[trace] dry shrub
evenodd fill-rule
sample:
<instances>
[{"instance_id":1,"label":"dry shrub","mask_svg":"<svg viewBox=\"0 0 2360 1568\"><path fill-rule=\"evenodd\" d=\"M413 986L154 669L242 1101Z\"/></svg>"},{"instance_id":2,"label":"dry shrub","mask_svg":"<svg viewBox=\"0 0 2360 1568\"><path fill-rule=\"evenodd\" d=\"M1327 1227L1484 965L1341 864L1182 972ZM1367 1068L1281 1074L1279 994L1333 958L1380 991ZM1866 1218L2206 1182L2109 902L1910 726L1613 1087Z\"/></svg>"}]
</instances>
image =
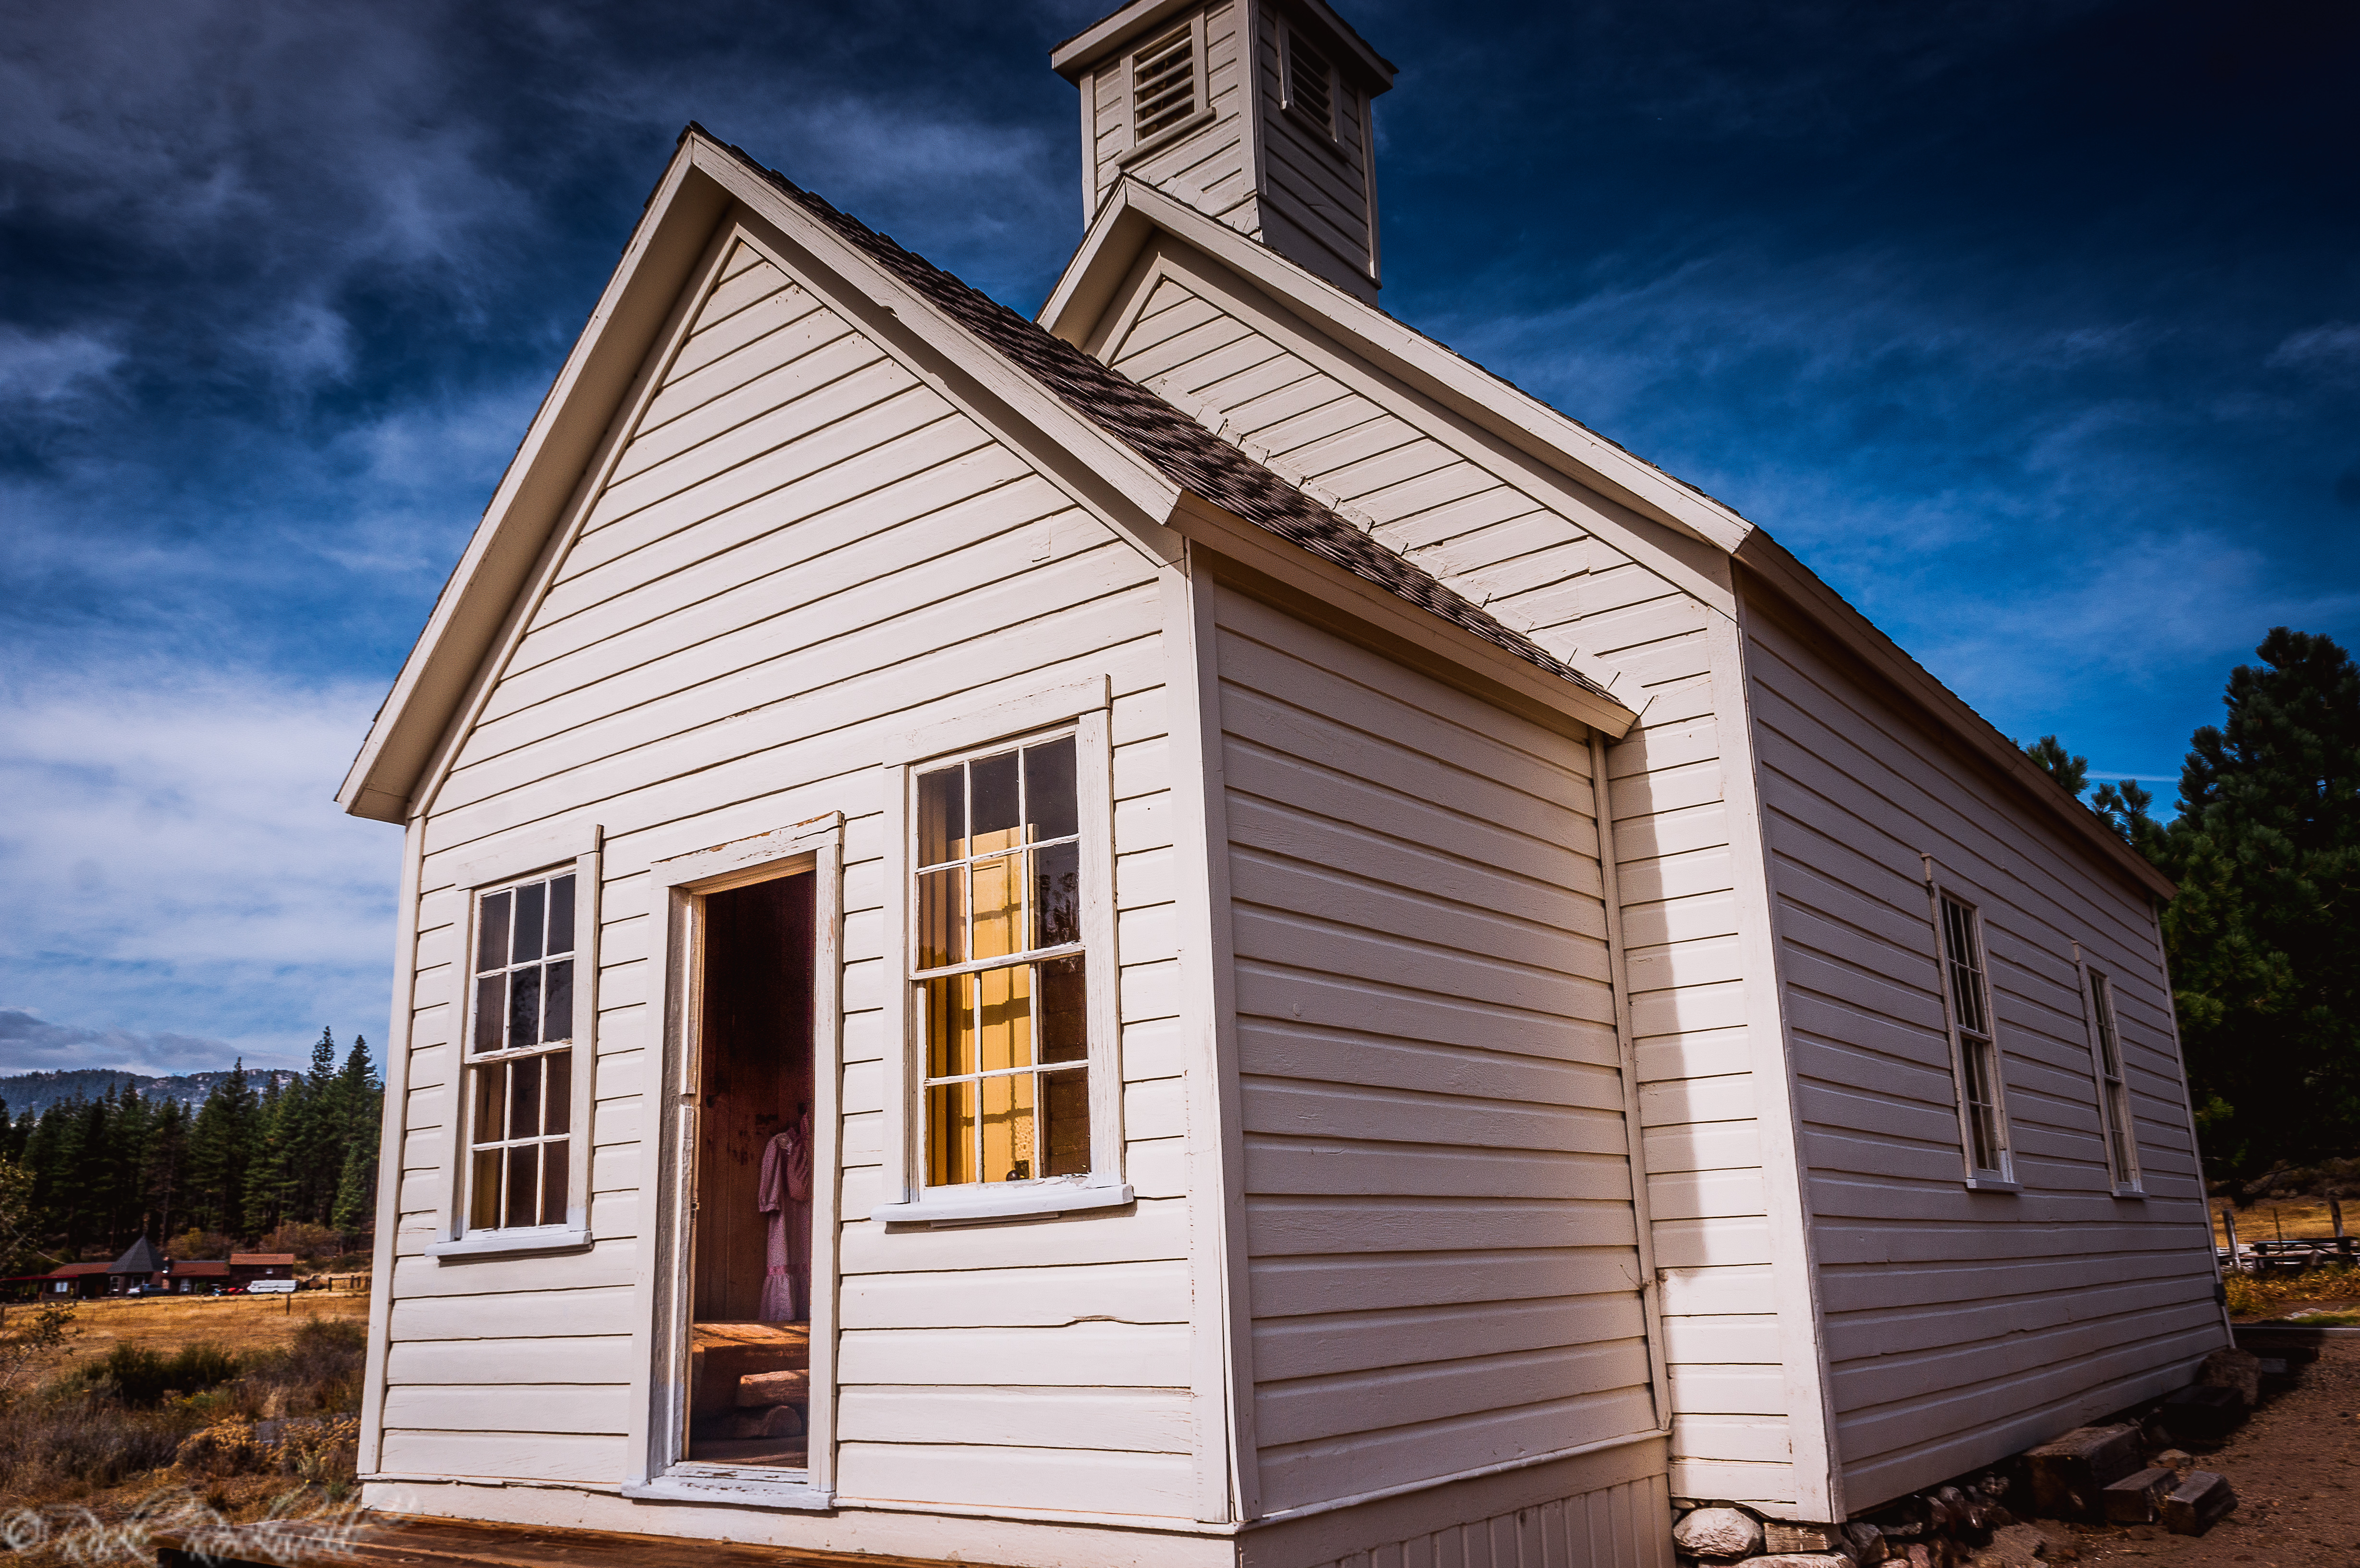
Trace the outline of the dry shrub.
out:
<instances>
[{"instance_id":1,"label":"dry shrub","mask_svg":"<svg viewBox=\"0 0 2360 1568\"><path fill-rule=\"evenodd\" d=\"M56 1491L72 1483L106 1487L136 1474L169 1464L196 1417L185 1408L135 1411L102 1392L60 1392L54 1383L42 1393L13 1400L0 1424L0 1489L29 1496Z\"/></svg>"},{"instance_id":2,"label":"dry shrub","mask_svg":"<svg viewBox=\"0 0 2360 1568\"><path fill-rule=\"evenodd\" d=\"M178 1464L183 1475L218 1477L285 1470L341 1497L353 1486L365 1330L351 1322L322 1318L300 1324L289 1346L238 1359L208 1345L189 1345L171 1357L123 1346L103 1360L10 1399L0 1417L0 1490L27 1497L62 1497L79 1488L112 1486L141 1472Z\"/></svg>"},{"instance_id":3,"label":"dry shrub","mask_svg":"<svg viewBox=\"0 0 2360 1568\"><path fill-rule=\"evenodd\" d=\"M199 1393L235 1378L241 1367L237 1357L211 1343L202 1342L184 1346L170 1357L136 1345L117 1344L101 1359L83 1367L82 1377L94 1385L104 1384L118 1400L132 1408L155 1408L174 1391L185 1396Z\"/></svg>"},{"instance_id":4,"label":"dry shrub","mask_svg":"<svg viewBox=\"0 0 2360 1568\"><path fill-rule=\"evenodd\" d=\"M270 1456L265 1445L258 1440L253 1423L233 1417L202 1428L180 1442L171 1462L189 1476L222 1477L258 1473L268 1467Z\"/></svg>"},{"instance_id":5,"label":"dry shrub","mask_svg":"<svg viewBox=\"0 0 2360 1568\"><path fill-rule=\"evenodd\" d=\"M342 1497L355 1485L359 1421L356 1415L339 1415L323 1418L288 1421L282 1430L278 1454L280 1469L324 1490L332 1497Z\"/></svg>"},{"instance_id":6,"label":"dry shrub","mask_svg":"<svg viewBox=\"0 0 2360 1568\"><path fill-rule=\"evenodd\" d=\"M300 1324L287 1348L250 1357L235 1386L248 1414L270 1418L358 1410L366 1334L364 1325L347 1320L317 1318Z\"/></svg>"}]
</instances>

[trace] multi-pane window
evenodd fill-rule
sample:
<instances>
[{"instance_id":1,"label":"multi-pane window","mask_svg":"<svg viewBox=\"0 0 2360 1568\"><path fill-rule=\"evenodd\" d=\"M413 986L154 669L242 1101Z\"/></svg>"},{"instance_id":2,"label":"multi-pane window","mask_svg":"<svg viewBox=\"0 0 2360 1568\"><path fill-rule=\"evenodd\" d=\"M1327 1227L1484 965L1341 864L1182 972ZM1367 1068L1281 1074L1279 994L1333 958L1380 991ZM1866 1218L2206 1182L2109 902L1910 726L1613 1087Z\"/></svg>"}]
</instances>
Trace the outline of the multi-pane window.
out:
<instances>
[{"instance_id":1,"label":"multi-pane window","mask_svg":"<svg viewBox=\"0 0 2360 1568\"><path fill-rule=\"evenodd\" d=\"M912 969L923 1050L925 1183L945 1186L1087 1174L1090 1166L1087 964L1081 903L1081 851L1075 736L1067 735L923 771L916 779Z\"/></svg>"},{"instance_id":2,"label":"multi-pane window","mask_svg":"<svg viewBox=\"0 0 2360 1568\"><path fill-rule=\"evenodd\" d=\"M472 1028L469 1056L469 1230L490 1230L563 1224L567 1216L572 1094L576 877L570 873L478 895Z\"/></svg>"},{"instance_id":3,"label":"multi-pane window","mask_svg":"<svg viewBox=\"0 0 2360 1568\"><path fill-rule=\"evenodd\" d=\"M2092 969L2088 972L2096 1049L2099 1107L2114 1183L2119 1188L2136 1188L2138 1179L2131 1112L2109 982L2106 975Z\"/></svg>"},{"instance_id":4,"label":"multi-pane window","mask_svg":"<svg viewBox=\"0 0 2360 1568\"><path fill-rule=\"evenodd\" d=\"M2000 1075L1983 954L1974 909L1944 894L1939 898L1939 914L1953 1026L1957 1037L1963 1081L1961 1086L1972 1169L1976 1174L2005 1178L2007 1171L2007 1150L2000 1096Z\"/></svg>"}]
</instances>

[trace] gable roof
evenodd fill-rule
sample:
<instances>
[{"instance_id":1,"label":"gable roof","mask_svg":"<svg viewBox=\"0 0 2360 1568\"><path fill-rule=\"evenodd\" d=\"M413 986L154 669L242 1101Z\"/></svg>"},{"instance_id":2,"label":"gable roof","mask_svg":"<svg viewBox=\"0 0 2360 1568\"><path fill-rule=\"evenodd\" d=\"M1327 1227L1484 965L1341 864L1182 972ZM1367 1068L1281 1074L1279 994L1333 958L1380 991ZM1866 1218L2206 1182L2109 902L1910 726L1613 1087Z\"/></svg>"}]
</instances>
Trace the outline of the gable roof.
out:
<instances>
[{"instance_id":1,"label":"gable roof","mask_svg":"<svg viewBox=\"0 0 2360 1568\"><path fill-rule=\"evenodd\" d=\"M692 125L643 214L605 292L535 418L350 768L337 799L349 813L402 822L554 533L579 499L579 487L683 294L717 229L738 203L786 230L875 309L868 329L965 373L1018 425L1092 470L1152 527L1173 523L1189 496L1268 533L1541 673L1569 712L1619 737L1637 715L1598 681L1510 627L1147 390Z\"/></svg>"},{"instance_id":2,"label":"gable roof","mask_svg":"<svg viewBox=\"0 0 2360 1568\"><path fill-rule=\"evenodd\" d=\"M1670 474L1437 342L1272 249L1136 179L1125 177L1109 197L1036 318L1050 333L1078 346L1090 337L1148 245L1161 234L1191 246L1235 272L1382 372L1478 428L1581 484L1723 553L1843 648L1892 692L1983 761L2117 873L2158 897L2173 897L2176 886L1998 731L1763 529L1691 484Z\"/></svg>"},{"instance_id":3,"label":"gable roof","mask_svg":"<svg viewBox=\"0 0 2360 1568\"><path fill-rule=\"evenodd\" d=\"M1156 395L767 168L764 177L934 305L962 328L1032 376L1069 408L1139 453L1180 487L1435 614L1534 666L1603 697L1607 689L1402 557Z\"/></svg>"},{"instance_id":4,"label":"gable roof","mask_svg":"<svg viewBox=\"0 0 2360 1568\"><path fill-rule=\"evenodd\" d=\"M1731 507L1634 454L1446 346L1244 234L1128 175L1119 182L1035 319L1054 336L1079 345L1100 318L1142 250L1159 232L1181 240L1255 282L1289 308L1343 337L1373 365L1491 433L1659 523L1732 552L1755 528Z\"/></svg>"}]
</instances>

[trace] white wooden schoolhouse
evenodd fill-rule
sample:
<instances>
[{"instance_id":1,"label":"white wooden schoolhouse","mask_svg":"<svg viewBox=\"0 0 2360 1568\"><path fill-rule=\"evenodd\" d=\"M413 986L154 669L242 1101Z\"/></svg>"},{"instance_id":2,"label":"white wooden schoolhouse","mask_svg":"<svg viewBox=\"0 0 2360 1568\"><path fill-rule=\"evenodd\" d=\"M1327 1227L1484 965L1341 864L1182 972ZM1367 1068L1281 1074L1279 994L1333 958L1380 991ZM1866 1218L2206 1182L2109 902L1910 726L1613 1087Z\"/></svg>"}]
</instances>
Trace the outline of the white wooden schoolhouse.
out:
<instances>
[{"instance_id":1,"label":"white wooden schoolhouse","mask_svg":"<svg viewBox=\"0 0 2360 1568\"><path fill-rule=\"evenodd\" d=\"M2170 886L1760 528L1382 312L1371 106L1394 71L1319 0L1136 0L1054 52L1080 95L1087 237L1032 321L692 126L353 766L342 804L407 833L362 1468L373 1506L455 1518L1022 1565L1667 1564L1670 1497L1731 1499L1791 1520L1834 1521L2176 1386L2226 1337L2156 913Z\"/></svg>"}]
</instances>

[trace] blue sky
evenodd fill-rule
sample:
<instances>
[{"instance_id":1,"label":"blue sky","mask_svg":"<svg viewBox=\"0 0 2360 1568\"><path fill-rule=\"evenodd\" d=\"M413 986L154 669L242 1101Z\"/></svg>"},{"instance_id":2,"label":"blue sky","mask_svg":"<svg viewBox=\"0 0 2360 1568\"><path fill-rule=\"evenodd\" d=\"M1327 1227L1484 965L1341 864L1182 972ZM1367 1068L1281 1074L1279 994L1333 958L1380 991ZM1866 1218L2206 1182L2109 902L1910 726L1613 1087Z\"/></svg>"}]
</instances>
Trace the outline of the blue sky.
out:
<instances>
[{"instance_id":1,"label":"blue sky","mask_svg":"<svg viewBox=\"0 0 2360 1568\"><path fill-rule=\"evenodd\" d=\"M298 1059L319 1028L382 1034L399 833L340 816L329 797L687 119L694 118L1021 310L1036 306L1080 233L1076 110L1045 50L1097 16L1093 5L581 5L103 0L0 12L0 1070L84 1064L179 1070ZM2172 783L2191 729L2217 716L2223 680L2272 624L2360 637L2360 13L2345 3L2083 3L1419 5L1346 2L1347 14L1403 73L1378 110L1387 308L1765 525L2008 734L2060 733L2101 775Z\"/></svg>"}]
</instances>

